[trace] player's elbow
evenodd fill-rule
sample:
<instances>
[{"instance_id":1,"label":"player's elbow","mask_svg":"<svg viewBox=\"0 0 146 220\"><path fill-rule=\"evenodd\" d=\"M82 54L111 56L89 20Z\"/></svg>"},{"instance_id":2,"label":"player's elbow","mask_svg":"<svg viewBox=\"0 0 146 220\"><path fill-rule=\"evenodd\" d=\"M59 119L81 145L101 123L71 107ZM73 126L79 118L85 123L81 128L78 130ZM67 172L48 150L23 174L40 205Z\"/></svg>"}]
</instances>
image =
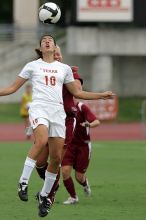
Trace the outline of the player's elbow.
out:
<instances>
[{"instance_id":1,"label":"player's elbow","mask_svg":"<svg viewBox=\"0 0 146 220\"><path fill-rule=\"evenodd\" d=\"M14 86L10 86L8 92L8 94L12 94L16 92L17 90L18 89Z\"/></svg>"},{"instance_id":2,"label":"player's elbow","mask_svg":"<svg viewBox=\"0 0 146 220\"><path fill-rule=\"evenodd\" d=\"M18 90L14 87L11 87L9 91L10 91L10 94L12 94L16 92Z\"/></svg>"},{"instance_id":3,"label":"player's elbow","mask_svg":"<svg viewBox=\"0 0 146 220\"><path fill-rule=\"evenodd\" d=\"M76 94L75 92L74 97L78 99L79 98L80 98L78 94Z\"/></svg>"},{"instance_id":4,"label":"player's elbow","mask_svg":"<svg viewBox=\"0 0 146 220\"><path fill-rule=\"evenodd\" d=\"M96 127L100 125L100 121L98 119L93 122L92 127Z\"/></svg>"},{"instance_id":5,"label":"player's elbow","mask_svg":"<svg viewBox=\"0 0 146 220\"><path fill-rule=\"evenodd\" d=\"M80 99L84 99L83 95L82 97L82 93L79 89L78 91L75 91L73 95L74 95L75 98Z\"/></svg>"},{"instance_id":6,"label":"player's elbow","mask_svg":"<svg viewBox=\"0 0 146 220\"><path fill-rule=\"evenodd\" d=\"M96 120L96 126L99 126L100 125L100 121L98 120Z\"/></svg>"}]
</instances>

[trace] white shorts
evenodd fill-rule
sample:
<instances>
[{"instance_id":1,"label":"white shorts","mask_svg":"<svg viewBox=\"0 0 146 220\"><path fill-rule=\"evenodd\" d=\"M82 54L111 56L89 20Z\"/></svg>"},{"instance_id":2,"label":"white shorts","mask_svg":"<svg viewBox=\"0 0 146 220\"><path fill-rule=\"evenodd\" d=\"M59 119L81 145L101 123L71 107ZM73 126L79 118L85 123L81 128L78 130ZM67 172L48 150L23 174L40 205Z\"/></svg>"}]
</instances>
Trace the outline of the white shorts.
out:
<instances>
[{"instance_id":1,"label":"white shorts","mask_svg":"<svg viewBox=\"0 0 146 220\"><path fill-rule=\"evenodd\" d=\"M35 106L31 106L29 110L29 117L31 125L31 126L34 130L38 125L42 124L46 126L48 129L48 137L60 137L65 138L66 127L65 126L65 119L66 115L62 106L58 107L59 106L53 106L53 109L52 106L48 107L49 106L33 105Z\"/></svg>"}]
</instances>

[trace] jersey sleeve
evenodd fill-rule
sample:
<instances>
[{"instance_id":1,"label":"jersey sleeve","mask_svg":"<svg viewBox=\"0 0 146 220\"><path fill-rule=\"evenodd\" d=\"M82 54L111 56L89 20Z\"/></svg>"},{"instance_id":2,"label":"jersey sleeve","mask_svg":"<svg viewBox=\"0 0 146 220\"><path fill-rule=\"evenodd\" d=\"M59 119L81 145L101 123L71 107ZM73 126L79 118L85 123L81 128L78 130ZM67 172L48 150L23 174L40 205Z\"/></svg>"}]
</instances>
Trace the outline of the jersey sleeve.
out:
<instances>
[{"instance_id":1,"label":"jersey sleeve","mask_svg":"<svg viewBox=\"0 0 146 220\"><path fill-rule=\"evenodd\" d=\"M97 117L95 115L90 109L87 105L83 104L81 107L81 109L83 113L86 120L90 123L97 119Z\"/></svg>"},{"instance_id":2,"label":"jersey sleeve","mask_svg":"<svg viewBox=\"0 0 146 220\"><path fill-rule=\"evenodd\" d=\"M19 75L19 77L21 77L25 79L30 79L32 75L33 69L33 67L31 63L28 63L28 65L27 63L21 71Z\"/></svg>"},{"instance_id":3,"label":"jersey sleeve","mask_svg":"<svg viewBox=\"0 0 146 220\"><path fill-rule=\"evenodd\" d=\"M68 66L66 66L66 74L64 82L64 84L66 84L74 81L73 73L70 67Z\"/></svg>"}]
</instances>

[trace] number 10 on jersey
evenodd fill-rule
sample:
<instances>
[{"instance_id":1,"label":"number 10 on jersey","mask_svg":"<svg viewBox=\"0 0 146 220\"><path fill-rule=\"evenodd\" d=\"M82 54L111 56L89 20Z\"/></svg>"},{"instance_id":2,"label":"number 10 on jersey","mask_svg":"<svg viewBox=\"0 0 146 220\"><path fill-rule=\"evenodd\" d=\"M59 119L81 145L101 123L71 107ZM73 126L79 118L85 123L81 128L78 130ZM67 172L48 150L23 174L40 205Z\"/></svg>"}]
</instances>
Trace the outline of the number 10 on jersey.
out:
<instances>
[{"instance_id":1,"label":"number 10 on jersey","mask_svg":"<svg viewBox=\"0 0 146 220\"><path fill-rule=\"evenodd\" d=\"M50 76L45 76L45 84L47 85L51 84L49 85L55 86L56 84L56 80L55 76L52 76L48 77Z\"/></svg>"}]
</instances>

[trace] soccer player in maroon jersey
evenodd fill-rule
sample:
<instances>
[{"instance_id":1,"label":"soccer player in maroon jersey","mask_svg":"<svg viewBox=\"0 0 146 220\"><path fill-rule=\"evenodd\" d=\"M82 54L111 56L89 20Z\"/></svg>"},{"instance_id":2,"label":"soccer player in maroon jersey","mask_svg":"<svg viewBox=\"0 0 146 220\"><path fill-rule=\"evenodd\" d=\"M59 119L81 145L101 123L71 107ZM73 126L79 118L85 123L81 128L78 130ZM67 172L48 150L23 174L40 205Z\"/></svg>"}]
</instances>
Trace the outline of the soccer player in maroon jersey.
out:
<instances>
[{"instance_id":1,"label":"soccer player in maroon jersey","mask_svg":"<svg viewBox=\"0 0 146 220\"><path fill-rule=\"evenodd\" d=\"M64 108L67 116L66 119L65 123L66 125L66 135L64 147L62 154L62 158L67 148L71 142L73 135L74 123L77 111L77 110L76 106L74 102L73 96L67 89L65 85L63 87L63 96ZM39 156L37 160L36 167L37 171L39 175L42 179L45 179L45 172L48 165L48 162L47 162L49 154L48 146L46 146L43 150ZM82 89L81 83L82 85L83 81L79 75L78 72L78 67L76 66L72 66L73 75L75 80L76 86L80 89ZM49 195L49 197L52 201L53 202L54 201L54 197L56 192L59 187L59 185L60 171L57 176L56 180L52 189ZM57 46L54 56L55 60L62 62L63 58L62 57L61 51L59 46Z\"/></svg>"},{"instance_id":2,"label":"soccer player in maroon jersey","mask_svg":"<svg viewBox=\"0 0 146 220\"><path fill-rule=\"evenodd\" d=\"M87 170L89 164L91 153L91 146L89 129L97 126L101 123L99 121L89 108L84 104L80 102L79 101L76 105L76 106L78 110L76 118L76 125L74 131L74 135L71 143L67 149L64 156L62 163L62 172L64 185L70 196L64 203L65 204L73 204L77 202L78 202L78 197L76 193L74 184L71 175L72 168L76 169L75 170L75 177L78 183L83 186L83 188L85 195L90 196L91 194L91 190L89 185L88 180L85 174Z\"/></svg>"}]
</instances>

